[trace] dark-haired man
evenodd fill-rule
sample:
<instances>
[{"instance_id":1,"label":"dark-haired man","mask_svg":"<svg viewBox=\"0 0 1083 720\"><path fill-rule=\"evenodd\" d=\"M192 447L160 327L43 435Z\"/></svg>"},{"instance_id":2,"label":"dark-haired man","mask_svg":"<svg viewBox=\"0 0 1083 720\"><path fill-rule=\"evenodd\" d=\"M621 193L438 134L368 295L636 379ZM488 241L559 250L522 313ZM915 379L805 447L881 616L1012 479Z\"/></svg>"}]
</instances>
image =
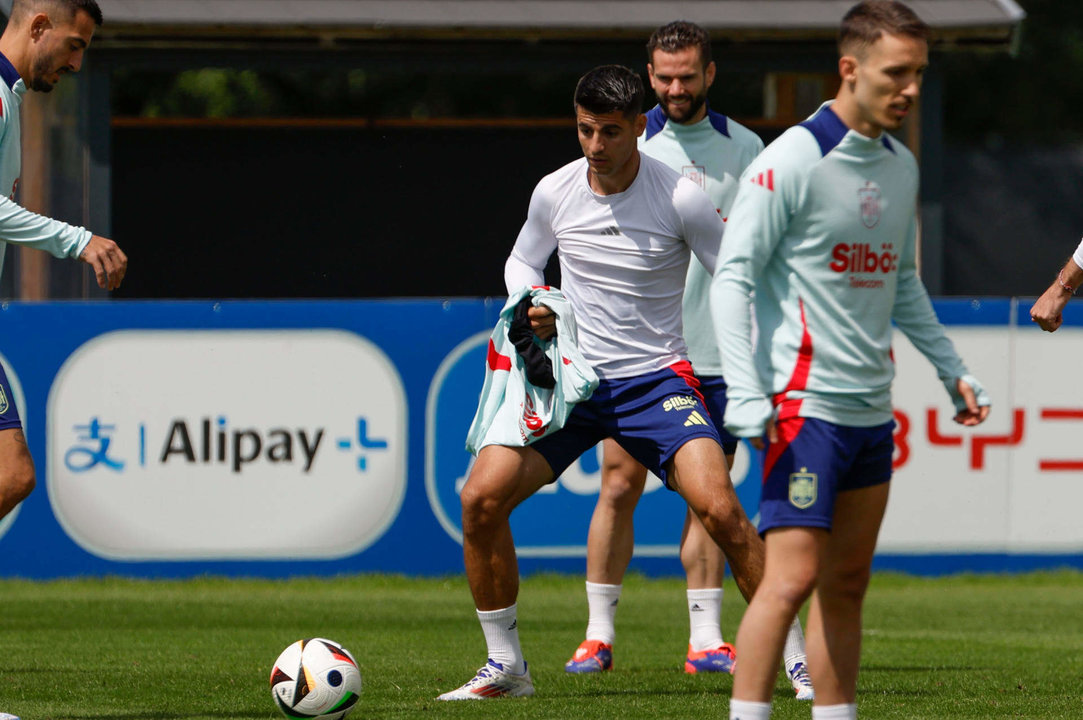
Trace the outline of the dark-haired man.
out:
<instances>
[{"instance_id":1,"label":"dark-haired man","mask_svg":"<svg viewBox=\"0 0 1083 720\"><path fill-rule=\"evenodd\" d=\"M915 250L918 173L913 155L886 131L898 129L915 105L928 61L928 28L907 6L893 0L864 0L844 15L839 35L841 87L834 101L772 143L747 169L729 218L729 230L710 294L729 392L724 426L736 436L767 440L759 529L765 536L769 568L742 620L737 637L739 657L730 709L730 720L764 720L770 716L776 669L788 625L811 594L807 626L809 667L816 693L811 716L817 720L853 720L860 653L862 607L892 473L893 429L891 340L893 322L935 366L956 407L955 421L968 426L984 421L990 400L958 356L938 320L916 270ZM753 290L759 335L753 355L748 299Z\"/></svg>"},{"instance_id":2,"label":"dark-haired man","mask_svg":"<svg viewBox=\"0 0 1083 720\"><path fill-rule=\"evenodd\" d=\"M581 77L573 97L579 138L584 157L543 178L532 195L527 218L504 269L508 292L544 283L543 269L554 250L559 250L564 295L571 304L579 331L578 348L601 380L590 399L577 404L563 428L525 447L486 446L481 448L461 494L466 572L488 648L488 661L466 685L439 696L443 701L533 695L534 689L519 645L516 610L518 571L509 521L511 511L602 439L610 436L684 498L731 560L737 581L751 592L762 575L763 545L741 508L730 482L717 431L706 415L681 335L681 301L690 253L713 269L724 228L716 210L698 186L659 162L639 153L636 140L645 128L642 82L634 72L621 66L601 66ZM553 314L543 306L529 310L534 332L543 341L553 337Z\"/></svg>"},{"instance_id":3,"label":"dark-haired man","mask_svg":"<svg viewBox=\"0 0 1083 720\"><path fill-rule=\"evenodd\" d=\"M707 96L716 76L709 33L694 23L678 20L656 29L647 42L648 78L659 103L647 113L647 128L639 140L640 152L659 160L697 183L707 194L724 222L736 195L739 176L764 147L757 134L708 106ZM604 672L612 667L615 620L624 574L634 551L633 513L645 486L647 470L612 440L605 440L601 488L588 535L586 592L590 614L585 639L565 666L567 673ZM686 514L680 545L680 558L686 574L690 637L683 667L687 673L733 672L735 648L723 639L720 618L726 557L690 510ZM720 434L728 466L732 468L738 440L721 428L726 399L719 354L709 309L710 272L694 257L689 264L683 301L683 328L690 362L700 383L700 391ZM807 671L802 628L796 619L789 634L783 660L798 699L810 701L814 695Z\"/></svg>"},{"instance_id":4,"label":"dark-haired man","mask_svg":"<svg viewBox=\"0 0 1083 720\"><path fill-rule=\"evenodd\" d=\"M96 28L102 23L102 14L95 0L14 0L10 17L0 39L0 203L0 269L7 242L50 252L53 256L77 258L89 264L94 270L98 284L104 289L112 290L118 287L126 271L127 257L113 241L90 232L28 211L15 201L21 170L21 149L20 106L27 89L49 93L64 74L78 71ZM33 489L35 482L34 467L8 380L0 367L0 479L0 518L11 512ZM0 714L0 720L9 720L15 716Z\"/></svg>"}]
</instances>

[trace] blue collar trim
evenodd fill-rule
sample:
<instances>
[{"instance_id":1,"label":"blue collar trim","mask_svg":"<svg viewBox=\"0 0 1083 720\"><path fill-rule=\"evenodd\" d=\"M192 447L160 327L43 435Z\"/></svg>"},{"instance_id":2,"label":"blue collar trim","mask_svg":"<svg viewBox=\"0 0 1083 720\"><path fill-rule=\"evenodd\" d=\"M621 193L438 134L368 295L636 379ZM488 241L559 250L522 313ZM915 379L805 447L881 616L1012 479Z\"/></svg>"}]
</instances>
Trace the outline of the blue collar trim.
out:
<instances>
[{"instance_id":1,"label":"blue collar trim","mask_svg":"<svg viewBox=\"0 0 1083 720\"><path fill-rule=\"evenodd\" d=\"M0 52L0 75L9 88L14 89L14 85L21 79L18 72L7 58Z\"/></svg>"}]
</instances>

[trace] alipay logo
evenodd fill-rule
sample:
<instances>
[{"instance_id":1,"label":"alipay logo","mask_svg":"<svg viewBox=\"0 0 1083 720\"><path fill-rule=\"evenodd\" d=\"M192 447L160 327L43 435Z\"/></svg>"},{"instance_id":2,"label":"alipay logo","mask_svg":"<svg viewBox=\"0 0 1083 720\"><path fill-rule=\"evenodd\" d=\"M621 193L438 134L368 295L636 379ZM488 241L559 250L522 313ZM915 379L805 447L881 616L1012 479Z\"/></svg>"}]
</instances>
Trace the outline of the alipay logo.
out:
<instances>
[{"instance_id":1,"label":"alipay logo","mask_svg":"<svg viewBox=\"0 0 1083 720\"><path fill-rule=\"evenodd\" d=\"M62 367L50 395L47 439L49 496L59 521L76 541L98 555L125 559L262 558L339 557L355 553L375 541L394 521L406 490L406 413L404 388L393 366L379 349L350 332L331 331L121 332L101 336L76 351ZM114 382L101 382L100 367L110 367ZM283 378L289 378L289 397L282 397Z\"/></svg>"}]
</instances>

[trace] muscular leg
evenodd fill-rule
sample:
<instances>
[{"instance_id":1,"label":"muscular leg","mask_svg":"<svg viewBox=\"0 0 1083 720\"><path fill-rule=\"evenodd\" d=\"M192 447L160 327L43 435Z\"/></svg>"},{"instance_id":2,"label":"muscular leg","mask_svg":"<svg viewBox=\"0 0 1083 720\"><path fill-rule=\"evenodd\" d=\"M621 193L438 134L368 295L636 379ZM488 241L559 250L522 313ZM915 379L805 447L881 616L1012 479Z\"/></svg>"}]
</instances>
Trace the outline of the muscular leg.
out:
<instances>
[{"instance_id":1,"label":"muscular leg","mask_svg":"<svg viewBox=\"0 0 1083 720\"><path fill-rule=\"evenodd\" d=\"M722 587L725 567L725 555L719 546L710 535L690 507L686 513L680 548L680 558L687 577L687 587L691 590ZM732 469L734 460L733 454L725 456L727 470Z\"/></svg>"},{"instance_id":2,"label":"muscular leg","mask_svg":"<svg viewBox=\"0 0 1083 720\"><path fill-rule=\"evenodd\" d=\"M763 575L764 561L764 545L741 507L729 477L725 456L717 442L708 438L696 438L682 445L671 461L668 472L670 485L682 496L701 521L707 532L721 548L731 565L736 583L743 596L750 601Z\"/></svg>"},{"instance_id":3,"label":"muscular leg","mask_svg":"<svg viewBox=\"0 0 1083 720\"><path fill-rule=\"evenodd\" d=\"M35 485L35 473L32 459L22 430L18 428L0 430L0 518L5 517L23 500L30 494Z\"/></svg>"},{"instance_id":4,"label":"muscular leg","mask_svg":"<svg viewBox=\"0 0 1083 720\"><path fill-rule=\"evenodd\" d=\"M889 492L889 482L878 485L839 493L836 503L832 532L822 547L819 580L809 611L808 640L809 668L816 691L815 704L820 705L854 704L860 656L860 644L863 602L870 575L872 559Z\"/></svg>"},{"instance_id":5,"label":"muscular leg","mask_svg":"<svg viewBox=\"0 0 1083 720\"><path fill-rule=\"evenodd\" d=\"M738 664L735 676L733 695L734 700L770 703L783 647L789 627L801 606L812 592L816 584L819 559L828 534L824 529L788 527L769 530L766 536L766 565L763 580L742 619L737 636Z\"/></svg>"},{"instance_id":6,"label":"muscular leg","mask_svg":"<svg viewBox=\"0 0 1083 720\"><path fill-rule=\"evenodd\" d=\"M481 450L461 493L464 559L467 577L477 610L487 611L509 607L516 602L519 583L519 574L509 519L514 508L553 478L548 464L538 452L530 448L516 448L492 445Z\"/></svg>"},{"instance_id":7,"label":"muscular leg","mask_svg":"<svg viewBox=\"0 0 1083 720\"><path fill-rule=\"evenodd\" d=\"M461 493L464 559L467 576L486 643L488 660L469 681L460 687L438 696L438 700L449 701L507 696L528 696L534 694L534 687L519 642L516 602L519 586L519 574L509 519L514 508L552 478L553 473L541 454L531 448L488 446L480 451Z\"/></svg>"},{"instance_id":8,"label":"muscular leg","mask_svg":"<svg viewBox=\"0 0 1083 720\"><path fill-rule=\"evenodd\" d=\"M620 585L634 550L634 538L633 517L635 508L643 491L647 474L647 470L613 440L605 439L604 444L600 495L593 513L588 534L587 553L587 581L594 583Z\"/></svg>"}]
</instances>

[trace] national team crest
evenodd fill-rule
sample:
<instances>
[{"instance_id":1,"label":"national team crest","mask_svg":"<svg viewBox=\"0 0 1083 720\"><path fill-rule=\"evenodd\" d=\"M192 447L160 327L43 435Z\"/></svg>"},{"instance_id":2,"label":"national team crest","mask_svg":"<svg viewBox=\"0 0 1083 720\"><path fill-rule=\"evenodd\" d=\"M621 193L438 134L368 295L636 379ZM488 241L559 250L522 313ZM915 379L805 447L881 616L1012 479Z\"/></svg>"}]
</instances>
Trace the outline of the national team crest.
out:
<instances>
[{"instance_id":1,"label":"national team crest","mask_svg":"<svg viewBox=\"0 0 1083 720\"><path fill-rule=\"evenodd\" d=\"M881 191L878 185L871 181L866 181L865 186L858 191L862 222L865 227L871 229L877 226L881 215Z\"/></svg>"},{"instance_id":2,"label":"national team crest","mask_svg":"<svg viewBox=\"0 0 1083 720\"><path fill-rule=\"evenodd\" d=\"M10 403L7 396L3 386L0 384L0 415L2 415L8 411L10 406Z\"/></svg>"},{"instance_id":3,"label":"national team crest","mask_svg":"<svg viewBox=\"0 0 1083 720\"><path fill-rule=\"evenodd\" d=\"M706 172L704 166L694 165L682 166L682 172L685 177L698 184L702 189L706 190Z\"/></svg>"},{"instance_id":4,"label":"national team crest","mask_svg":"<svg viewBox=\"0 0 1083 720\"><path fill-rule=\"evenodd\" d=\"M789 478L789 499L792 504L799 509L806 509L814 504L817 498L817 485L818 479L816 473L808 473L807 468L802 467L800 472L792 473Z\"/></svg>"}]
</instances>

